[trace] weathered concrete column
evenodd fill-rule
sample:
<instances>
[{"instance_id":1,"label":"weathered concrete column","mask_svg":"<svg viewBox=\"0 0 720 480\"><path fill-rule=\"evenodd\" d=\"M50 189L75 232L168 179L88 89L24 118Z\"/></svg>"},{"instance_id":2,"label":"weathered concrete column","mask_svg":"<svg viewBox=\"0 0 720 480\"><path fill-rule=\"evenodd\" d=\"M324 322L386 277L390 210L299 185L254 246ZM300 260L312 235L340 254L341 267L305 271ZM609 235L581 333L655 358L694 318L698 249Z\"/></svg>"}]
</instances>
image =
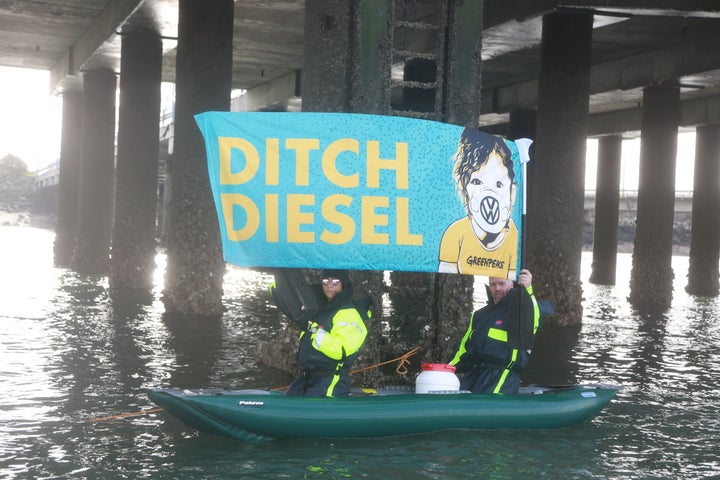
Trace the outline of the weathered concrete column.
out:
<instances>
[{"instance_id":1,"label":"weathered concrete column","mask_svg":"<svg viewBox=\"0 0 720 480\"><path fill-rule=\"evenodd\" d=\"M176 88L174 154L166 172L171 178L172 194L168 212L167 265L163 301L167 313L184 315L217 316L222 315L222 284L224 268L217 217L209 184L204 142L193 116L207 110L229 111L232 74L232 52L234 5L233 0L215 0L211 2L199 2L191 0L179 0L178 44L176 60Z\"/></svg>"},{"instance_id":2,"label":"weathered concrete column","mask_svg":"<svg viewBox=\"0 0 720 480\"><path fill-rule=\"evenodd\" d=\"M306 0L305 7L304 61L301 82L303 111L316 112L349 112L353 86L352 78L354 73L352 63L356 58L351 40L358 30L358 17L351 15L354 2L327 2L320 0Z\"/></svg>"},{"instance_id":3,"label":"weathered concrete column","mask_svg":"<svg viewBox=\"0 0 720 480\"><path fill-rule=\"evenodd\" d=\"M444 81L446 90L445 107L447 123L476 128L480 111L481 71L482 60L481 56L484 13L484 0L479 0L471 2L449 2L448 21L448 34L446 77Z\"/></svg>"},{"instance_id":4,"label":"weathered concrete column","mask_svg":"<svg viewBox=\"0 0 720 480\"><path fill-rule=\"evenodd\" d=\"M630 301L635 307L653 310L664 310L671 306L673 288L672 249L677 143L677 133L680 115L679 88L676 82L664 82L644 88L642 109L639 185L636 228L630 285Z\"/></svg>"},{"instance_id":5,"label":"weathered concrete column","mask_svg":"<svg viewBox=\"0 0 720 480\"><path fill-rule=\"evenodd\" d=\"M433 34L442 36L434 42L444 43L442 31L446 31L447 44L445 56L436 61L418 60L406 63L405 80L425 82L437 81L439 91L405 88L403 109L418 112L435 112L439 120L466 127L477 128L480 104L481 68L481 51L484 1L473 2L449 2L439 14L439 22L446 22ZM392 273L393 291L403 293L406 300L413 302L412 307L427 322L421 329L423 350L421 360L425 362L448 361L454 356L461 339L467 328L473 305L473 291L474 277L469 275L416 273ZM444 64L445 77L437 78L436 63ZM439 101L443 103L439 109L434 103ZM407 316L408 312L397 312Z\"/></svg>"},{"instance_id":6,"label":"weathered concrete column","mask_svg":"<svg viewBox=\"0 0 720 480\"><path fill-rule=\"evenodd\" d=\"M480 111L481 69L481 52L483 25L484 1L479 0L474 2L449 2L447 33L448 42L444 84L446 92L445 104L446 122L466 127L476 128ZM468 324L473 305L473 291L474 277L470 275L435 274L437 306L434 319L437 326L436 347L422 358L428 361L450 361L455 353Z\"/></svg>"},{"instance_id":7,"label":"weathered concrete column","mask_svg":"<svg viewBox=\"0 0 720 480\"><path fill-rule=\"evenodd\" d=\"M388 0L375 0L340 2L327 2L320 0L307 0L305 4L305 23L304 64L302 76L302 93L303 111L368 113L379 114L387 113L389 94L389 50L390 33L388 23ZM353 271L351 276L357 294L368 294L374 299L373 316L367 326L369 339L361 351L357 363L359 367L381 362L382 341L381 306L383 275L382 271ZM382 374L377 368L361 373L354 383L372 386ZM291 342L285 342L295 350L297 342L294 337ZM264 349L268 354L272 354L271 349Z\"/></svg>"},{"instance_id":8,"label":"weathered concrete column","mask_svg":"<svg viewBox=\"0 0 720 480\"><path fill-rule=\"evenodd\" d=\"M593 254L592 271L589 279L591 283L606 285L615 285L616 277L617 245L619 202L619 195L621 168L622 136L607 136L599 139L596 184L595 215L593 235Z\"/></svg>"},{"instance_id":9,"label":"weathered concrete column","mask_svg":"<svg viewBox=\"0 0 720 480\"><path fill-rule=\"evenodd\" d=\"M79 193L81 154L81 127L82 105L82 92L63 92L62 129L61 148L59 174L58 207L54 246L54 262L56 266L65 267L70 265L72 257L78 225L79 209Z\"/></svg>"},{"instance_id":10,"label":"weathered concrete column","mask_svg":"<svg viewBox=\"0 0 720 480\"><path fill-rule=\"evenodd\" d=\"M122 46L118 132L117 167L114 226L112 232L112 252L109 281L111 289L133 289L150 290L153 285L155 246L159 133L160 91L162 68L162 42L157 32L144 31L123 34Z\"/></svg>"},{"instance_id":11,"label":"weathered concrete column","mask_svg":"<svg viewBox=\"0 0 720 480\"><path fill-rule=\"evenodd\" d=\"M404 80L425 83L437 82L434 89L403 87L402 111L431 113L436 120L468 127L477 128L480 101L481 49L484 1L460 3L451 2L441 7L437 18L438 28L424 33L430 38L425 42L430 45L435 44L435 51L447 52L442 57L430 59L406 59L404 69ZM411 307L397 313L402 318L414 317L421 335L422 356L418 360L424 362L448 361L452 358L467 327L473 305L473 289L474 277L467 275L400 272L393 272L391 276L392 288L391 294L397 303ZM438 78L438 64L446 74ZM417 20L417 18L400 18L396 20Z\"/></svg>"},{"instance_id":12,"label":"weathered concrete column","mask_svg":"<svg viewBox=\"0 0 720 480\"><path fill-rule=\"evenodd\" d=\"M89 274L106 274L108 270L110 241L113 211L113 199L116 92L116 77L114 72L108 68L86 72L83 77L83 94L79 202L79 217L76 241L70 267L79 272Z\"/></svg>"},{"instance_id":13,"label":"weathered concrete column","mask_svg":"<svg viewBox=\"0 0 720 480\"><path fill-rule=\"evenodd\" d=\"M718 266L720 255L720 216L717 209L720 204L720 125L706 125L696 128L696 141L693 204L692 209L692 232L689 262L688 283L686 289L687 293L704 296L717 296L720 288Z\"/></svg>"},{"instance_id":14,"label":"weathered concrete column","mask_svg":"<svg viewBox=\"0 0 720 480\"><path fill-rule=\"evenodd\" d=\"M350 76L350 94L349 111L356 113L387 114L389 109L391 90L390 84L392 32L389 23L389 0L354 0L348 4L353 4L351 22L355 26L351 31L350 43L347 47L352 47L352 56L348 72ZM306 36L306 58L308 44ZM316 75L322 73L316 70ZM306 15L306 27L308 26ZM313 28L318 29L316 24ZM328 4L333 2L323 2Z\"/></svg>"},{"instance_id":15,"label":"weathered concrete column","mask_svg":"<svg viewBox=\"0 0 720 480\"><path fill-rule=\"evenodd\" d=\"M584 172L589 91L593 15L589 12L563 12L551 13L543 18L537 123L537 136L535 148L533 188L528 202L527 265L533 274L533 283L537 297L552 300L556 313L551 320L560 325L580 324L582 317L582 289L580 280L584 191Z\"/></svg>"}]
</instances>

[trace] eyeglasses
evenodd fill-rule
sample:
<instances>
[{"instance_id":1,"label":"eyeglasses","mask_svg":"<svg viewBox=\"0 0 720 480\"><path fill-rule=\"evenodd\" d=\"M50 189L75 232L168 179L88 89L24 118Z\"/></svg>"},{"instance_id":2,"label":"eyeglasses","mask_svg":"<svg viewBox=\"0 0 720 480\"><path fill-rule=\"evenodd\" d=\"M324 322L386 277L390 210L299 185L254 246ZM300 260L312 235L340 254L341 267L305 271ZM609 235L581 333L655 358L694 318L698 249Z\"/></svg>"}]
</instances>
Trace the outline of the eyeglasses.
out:
<instances>
[{"instance_id":1,"label":"eyeglasses","mask_svg":"<svg viewBox=\"0 0 720 480\"><path fill-rule=\"evenodd\" d=\"M325 286L331 285L335 286L339 286L342 283L340 279L330 278L323 278L321 283Z\"/></svg>"}]
</instances>

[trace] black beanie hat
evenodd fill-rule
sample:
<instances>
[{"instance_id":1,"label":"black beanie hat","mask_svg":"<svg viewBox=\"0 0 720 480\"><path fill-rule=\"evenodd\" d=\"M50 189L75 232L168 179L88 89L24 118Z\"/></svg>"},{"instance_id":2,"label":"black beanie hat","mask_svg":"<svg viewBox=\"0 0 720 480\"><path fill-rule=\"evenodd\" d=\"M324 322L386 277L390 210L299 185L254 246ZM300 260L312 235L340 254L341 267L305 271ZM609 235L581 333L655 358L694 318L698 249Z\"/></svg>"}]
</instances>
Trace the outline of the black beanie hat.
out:
<instances>
[{"instance_id":1,"label":"black beanie hat","mask_svg":"<svg viewBox=\"0 0 720 480\"><path fill-rule=\"evenodd\" d=\"M323 269L321 279L330 278L336 278L342 281L343 288L349 288L350 284L349 273L347 270L341 269Z\"/></svg>"}]
</instances>

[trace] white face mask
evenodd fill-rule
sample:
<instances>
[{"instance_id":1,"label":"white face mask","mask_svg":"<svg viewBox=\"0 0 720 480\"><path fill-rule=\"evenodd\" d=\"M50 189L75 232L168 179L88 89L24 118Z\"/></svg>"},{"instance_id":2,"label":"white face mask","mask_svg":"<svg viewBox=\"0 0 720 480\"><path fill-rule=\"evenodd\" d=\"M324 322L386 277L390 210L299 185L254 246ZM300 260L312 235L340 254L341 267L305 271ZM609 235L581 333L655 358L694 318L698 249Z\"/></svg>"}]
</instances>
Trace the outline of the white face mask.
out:
<instances>
[{"instance_id":1,"label":"white face mask","mask_svg":"<svg viewBox=\"0 0 720 480\"><path fill-rule=\"evenodd\" d=\"M473 221L484 231L491 234L499 234L507 224L511 214L514 198L514 186L508 175L508 169L504 166L502 158L493 152L488 162L477 171L472 174L466 189L468 196L468 208Z\"/></svg>"}]
</instances>

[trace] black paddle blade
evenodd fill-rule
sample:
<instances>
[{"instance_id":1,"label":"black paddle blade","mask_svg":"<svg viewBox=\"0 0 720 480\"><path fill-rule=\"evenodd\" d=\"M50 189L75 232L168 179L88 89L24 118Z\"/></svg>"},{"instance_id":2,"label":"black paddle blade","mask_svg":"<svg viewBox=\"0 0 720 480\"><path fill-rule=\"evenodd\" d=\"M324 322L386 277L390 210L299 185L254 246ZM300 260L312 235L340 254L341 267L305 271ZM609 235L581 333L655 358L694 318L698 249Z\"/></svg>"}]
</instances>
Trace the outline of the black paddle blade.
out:
<instances>
[{"instance_id":1,"label":"black paddle blade","mask_svg":"<svg viewBox=\"0 0 720 480\"><path fill-rule=\"evenodd\" d=\"M274 269L275 284L271 287L271 292L273 300L279 309L291 320L302 328L307 328L307 320L319 311L320 307L318 297L315 290L307 281L303 273L300 269Z\"/></svg>"},{"instance_id":2,"label":"black paddle blade","mask_svg":"<svg viewBox=\"0 0 720 480\"><path fill-rule=\"evenodd\" d=\"M508 294L507 300L508 304L508 317L506 321L506 328L508 335L508 343L511 348L520 350L531 348L533 344L535 335L534 328L534 305L530 296L525 288L521 287L515 287Z\"/></svg>"}]
</instances>

